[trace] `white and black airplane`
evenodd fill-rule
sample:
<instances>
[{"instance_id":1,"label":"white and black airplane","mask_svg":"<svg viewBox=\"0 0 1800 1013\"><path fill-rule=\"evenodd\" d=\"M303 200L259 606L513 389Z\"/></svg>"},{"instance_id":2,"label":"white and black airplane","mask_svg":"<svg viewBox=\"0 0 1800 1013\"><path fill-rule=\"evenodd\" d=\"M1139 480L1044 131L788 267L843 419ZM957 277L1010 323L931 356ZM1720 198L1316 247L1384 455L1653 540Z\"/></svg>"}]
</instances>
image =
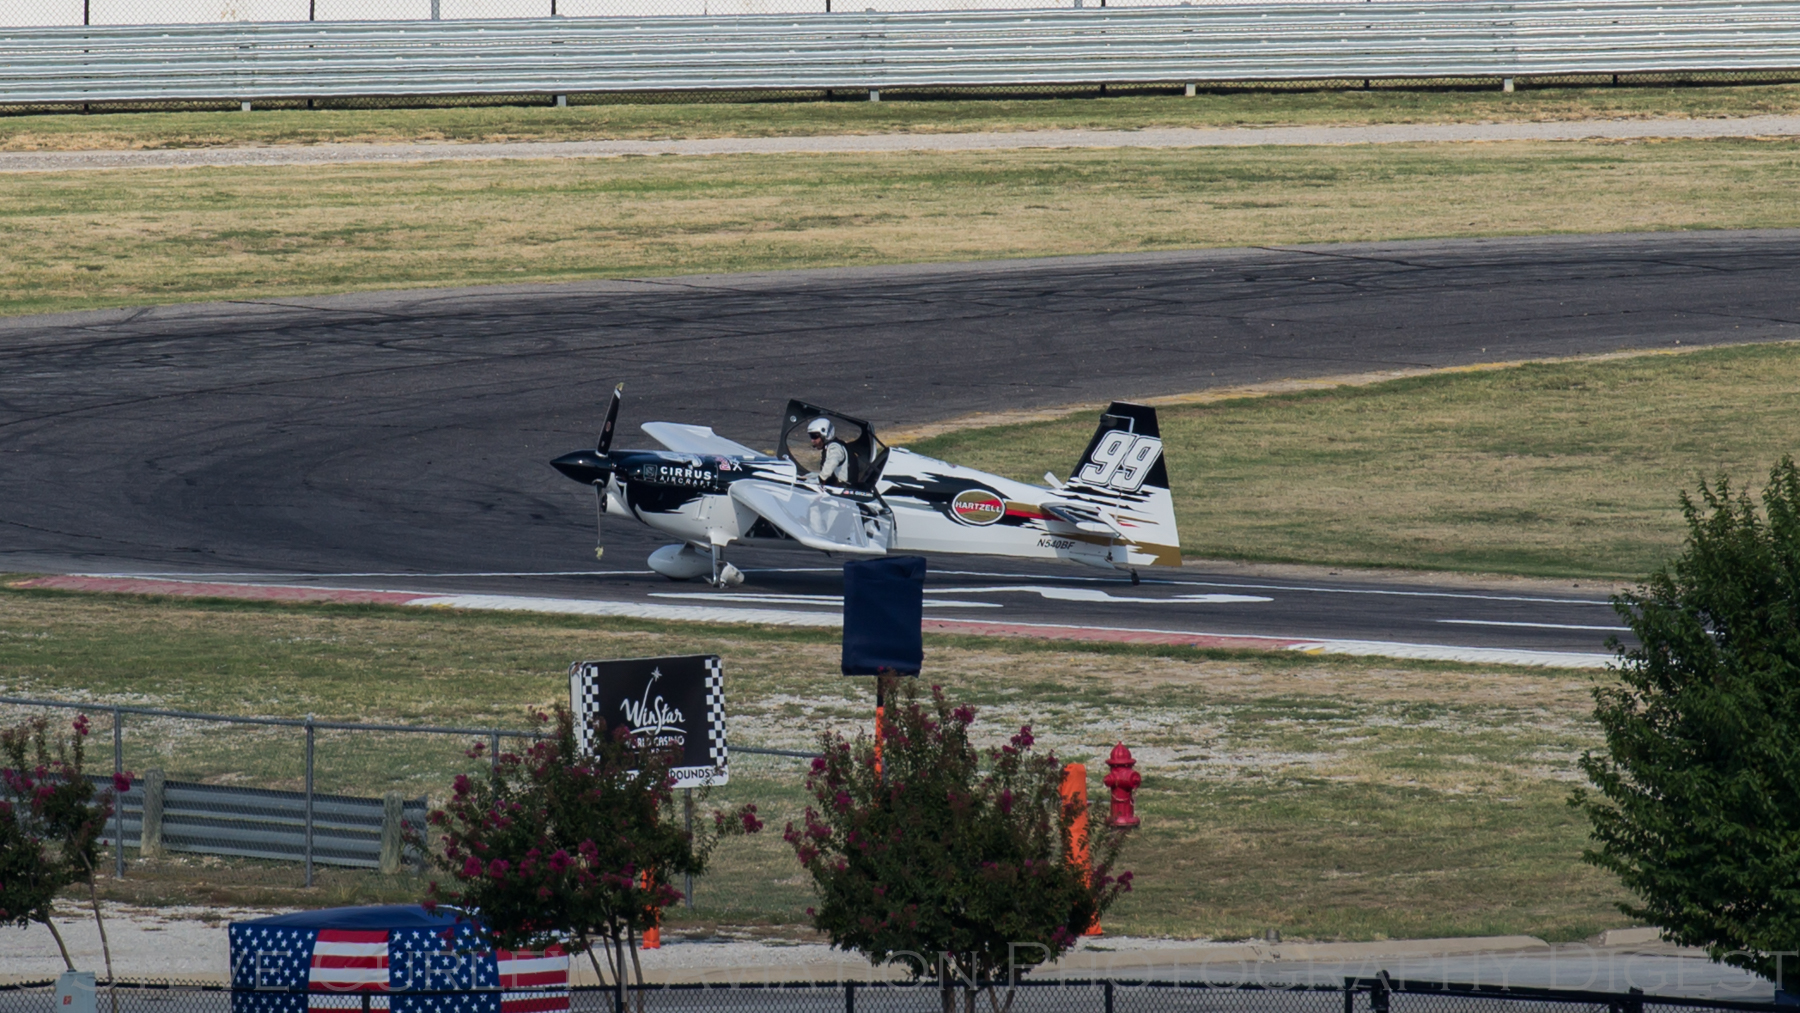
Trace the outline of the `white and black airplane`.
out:
<instances>
[{"instance_id":1,"label":"white and black airplane","mask_svg":"<svg viewBox=\"0 0 1800 1013\"><path fill-rule=\"evenodd\" d=\"M1175 516L1155 409L1125 402L1112 402L1066 483L1047 473L1048 487L1031 485L884 445L867 422L796 400L788 404L774 455L763 453L717 435L710 427L666 422L647 422L640 428L667 450L610 450L622 394L622 383L615 392L595 449L569 453L550 462L564 476L595 488L599 514L629 516L680 541L651 553L648 566L674 580L709 578L718 587L742 582L742 574L722 557L730 544L800 547L859 558L902 552L979 554L1067 561L1129 572L1135 583L1139 565L1178 566L1181 561ZM808 429L826 433L823 441L808 440Z\"/></svg>"}]
</instances>

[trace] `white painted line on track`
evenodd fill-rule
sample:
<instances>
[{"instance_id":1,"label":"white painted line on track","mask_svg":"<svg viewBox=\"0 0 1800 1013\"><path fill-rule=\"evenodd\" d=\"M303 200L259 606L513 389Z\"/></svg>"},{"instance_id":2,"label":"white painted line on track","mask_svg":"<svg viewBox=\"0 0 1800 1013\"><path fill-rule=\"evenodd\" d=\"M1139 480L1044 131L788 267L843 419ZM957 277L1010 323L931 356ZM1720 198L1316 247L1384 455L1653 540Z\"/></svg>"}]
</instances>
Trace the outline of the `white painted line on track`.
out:
<instances>
[{"instance_id":1,"label":"white painted line on track","mask_svg":"<svg viewBox=\"0 0 1800 1013\"><path fill-rule=\"evenodd\" d=\"M1581 669L1605 669L1616 660L1610 655L1570 652L1557 652L1367 641L1327 640L1294 645L1290 649L1305 653L1396 658L1403 659Z\"/></svg>"},{"instance_id":2,"label":"white painted line on track","mask_svg":"<svg viewBox=\"0 0 1800 1013\"><path fill-rule=\"evenodd\" d=\"M838 613L739 608L713 608L626 602L546 598L521 596L464 594L460 595L423 596L408 604L425 607L601 616L656 620L716 623L741 623L789 626L836 627L843 625Z\"/></svg>"},{"instance_id":3,"label":"white painted line on track","mask_svg":"<svg viewBox=\"0 0 1800 1013\"><path fill-rule=\"evenodd\" d=\"M319 585L225 584L167 579L148 581L133 577L125 586L91 586L118 577L96 574L71 575L33 579L26 586L64 586L71 590L156 594L169 585L187 585L197 594L255 590L264 594L298 592L309 594L337 592L352 600L373 595L388 596L388 603L427 607L635 618L648 620L816 627L842 627L841 613L750 608L715 608L631 602L480 594L434 594L430 592L323 587ZM1311 653L1566 668L1606 668L1614 661L1612 655L1471 647L1448 645L1029 622L996 623L973 619L933 618L934 629L959 628L978 633L1030 636L1032 631L1069 631L1073 639L1129 642L1145 635L1168 638L1164 643L1192 641L1256 642L1270 647ZM89 586L67 587L70 581Z\"/></svg>"},{"instance_id":4,"label":"white painted line on track","mask_svg":"<svg viewBox=\"0 0 1800 1013\"><path fill-rule=\"evenodd\" d=\"M1146 603L1153 604L1262 603L1274 601L1270 597L1227 594L1180 595L1163 598L1116 595L1097 589L1023 584L987 587L926 589L925 594L969 594L1014 592L1035 593L1048 600L1099 603Z\"/></svg>"},{"instance_id":5,"label":"white painted line on track","mask_svg":"<svg viewBox=\"0 0 1800 1013\"><path fill-rule=\"evenodd\" d=\"M714 601L736 601L771 604L809 605L841 608L843 604L842 596L769 594L730 592L650 592L649 596L654 598L707 600ZM1001 604L989 602L971 602L947 600L929 600L924 602L924 608L1003 608Z\"/></svg>"},{"instance_id":6,"label":"white painted line on track","mask_svg":"<svg viewBox=\"0 0 1800 1013\"><path fill-rule=\"evenodd\" d=\"M1333 594L1440 598L1576 605L1610 605L1611 601L1586 599L1484 594L1441 591L1412 591L1381 589L1329 587L1172 579L1168 578L1144 577L1142 584L1227 588L1234 589L1303 592ZM1126 577L1099 577L1082 575L1054 576L997 572L940 570L931 572L941 575L1007 578L1022 580L1042 580L1119 583Z\"/></svg>"},{"instance_id":7,"label":"white painted line on track","mask_svg":"<svg viewBox=\"0 0 1800 1013\"><path fill-rule=\"evenodd\" d=\"M1511 621L1463 619L1440 619L1435 622L1447 624L1472 625L1502 627L1579 630L1631 632L1629 627L1604 625L1588 625Z\"/></svg>"},{"instance_id":8,"label":"white painted line on track","mask_svg":"<svg viewBox=\"0 0 1800 1013\"><path fill-rule=\"evenodd\" d=\"M158 571L143 571L92 573L85 576L142 579L160 579L177 580L195 578L273 578L293 580L380 577L422 578L467 577L601 576L628 575L651 575L654 571L584 571L502 571L480 572L346 572L312 573L245 571L216 572Z\"/></svg>"},{"instance_id":9,"label":"white painted line on track","mask_svg":"<svg viewBox=\"0 0 1800 1013\"><path fill-rule=\"evenodd\" d=\"M1565 668L1605 668L1614 662L1613 656L1605 654L1471 647L1448 645L1338 639L1325 639L1218 632L1062 624L1039 622L1020 622L1020 626L1127 634L1144 634L1226 640L1266 641L1273 647L1309 653L1366 656ZM982 625L982 620L934 619L936 623Z\"/></svg>"}]
</instances>

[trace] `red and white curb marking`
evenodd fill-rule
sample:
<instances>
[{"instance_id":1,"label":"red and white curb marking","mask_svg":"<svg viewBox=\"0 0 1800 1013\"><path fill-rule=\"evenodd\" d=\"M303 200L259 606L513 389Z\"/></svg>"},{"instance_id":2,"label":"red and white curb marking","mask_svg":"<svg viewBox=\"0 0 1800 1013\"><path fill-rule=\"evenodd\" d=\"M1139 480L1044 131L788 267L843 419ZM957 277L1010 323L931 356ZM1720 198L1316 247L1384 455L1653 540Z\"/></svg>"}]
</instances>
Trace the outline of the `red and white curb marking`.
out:
<instances>
[{"instance_id":1,"label":"red and white curb marking","mask_svg":"<svg viewBox=\"0 0 1800 1013\"><path fill-rule=\"evenodd\" d=\"M96 575L67 575L30 579L13 586L76 591L306 603L369 604L628 618L665 621L816 627L840 627L841 614L764 608L734 608L484 594L436 594L427 592L225 582ZM1206 648L1284 650L1315 654L1583 669L1605 668L1615 660L1610 655L1340 639L1315 639L1134 628L931 618L923 620L925 631L961 635L1186 646Z\"/></svg>"}]
</instances>

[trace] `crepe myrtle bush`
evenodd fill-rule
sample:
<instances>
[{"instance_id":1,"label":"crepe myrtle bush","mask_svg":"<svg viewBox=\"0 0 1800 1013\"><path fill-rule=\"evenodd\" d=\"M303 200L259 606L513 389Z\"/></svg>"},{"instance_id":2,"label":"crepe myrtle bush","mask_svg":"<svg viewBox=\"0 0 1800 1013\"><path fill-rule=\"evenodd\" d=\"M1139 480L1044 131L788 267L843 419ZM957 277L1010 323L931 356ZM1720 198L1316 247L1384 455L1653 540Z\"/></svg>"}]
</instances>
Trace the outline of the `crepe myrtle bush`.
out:
<instances>
[{"instance_id":1,"label":"crepe myrtle bush","mask_svg":"<svg viewBox=\"0 0 1800 1013\"><path fill-rule=\"evenodd\" d=\"M443 904L477 915L490 944L512 950L540 950L558 944L573 953L586 952L604 984L595 946L605 949L613 983L623 983L627 955L640 985L643 980L636 947L643 930L655 923L656 911L679 901L683 895L670 884L678 875L703 873L712 848L722 836L760 831L755 805L714 814L713 826L690 835L676 810L670 770L679 757L665 746L599 722L593 730L591 752L579 752L571 712L559 705L551 716L536 712L534 719L550 727L522 754L500 753L488 777L457 776L447 805L427 816L439 846L431 850L432 861L448 878L429 882L425 907ZM486 747L478 743L468 755L482 759Z\"/></svg>"},{"instance_id":2,"label":"crepe myrtle bush","mask_svg":"<svg viewBox=\"0 0 1800 1013\"><path fill-rule=\"evenodd\" d=\"M112 978L109 947L94 884L105 825L114 812L117 796L130 789L130 773L115 773L110 788L99 789L84 775L85 743L91 727L86 715L77 715L66 733L51 734L49 719L38 717L0 731L0 875L0 923L26 927L33 921L48 927L68 968L73 969L72 959L52 919L54 896L69 885L86 884L101 941L108 979Z\"/></svg>"},{"instance_id":3,"label":"crepe myrtle bush","mask_svg":"<svg viewBox=\"0 0 1800 1013\"><path fill-rule=\"evenodd\" d=\"M861 952L874 964L899 964L917 977L936 971L946 1012L953 1008L958 986L970 1011L980 990L996 1010L1002 1009L995 982L1007 981L1006 1009L1018 974L1065 952L1131 883L1132 873L1113 871L1125 831L1108 829L1100 805L1091 814L1090 864L1083 864L1068 844L1081 809L1061 799L1062 765L1053 753L1036 751L1030 727L1021 727L1006 745L980 751L970 741L975 708L951 705L940 686L925 698L910 684L887 710L879 766L873 742L824 733L806 785L812 798L801 825L787 824L785 837L814 881L819 903L807 913L835 946Z\"/></svg>"},{"instance_id":4,"label":"crepe myrtle bush","mask_svg":"<svg viewBox=\"0 0 1800 1013\"><path fill-rule=\"evenodd\" d=\"M1689 532L1683 550L1635 591L1614 597L1615 606L1639 644L1628 648L1612 641L1620 657L1616 678L1595 689L1596 717L1605 734L1606 751L1585 753L1580 763L1594 790L1577 790L1570 802L1591 819L1593 847L1583 853L1588 862L1616 873L1637 900L1620 906L1629 915L1660 927L1669 941L1706 949L1712 958L1769 978L1788 991L1800 989L1800 750L1800 470L1786 457L1770 473L1761 515L1747 493L1734 494L1726 478L1700 484L1698 504L1685 493L1680 497Z\"/></svg>"}]
</instances>

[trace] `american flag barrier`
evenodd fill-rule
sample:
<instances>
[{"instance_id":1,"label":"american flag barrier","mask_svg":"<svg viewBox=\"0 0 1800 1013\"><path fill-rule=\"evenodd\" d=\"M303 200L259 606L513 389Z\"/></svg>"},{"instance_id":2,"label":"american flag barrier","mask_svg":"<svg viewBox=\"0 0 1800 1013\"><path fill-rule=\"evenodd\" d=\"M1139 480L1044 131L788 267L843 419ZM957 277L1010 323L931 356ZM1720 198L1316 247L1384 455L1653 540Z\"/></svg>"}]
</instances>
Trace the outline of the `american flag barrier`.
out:
<instances>
[{"instance_id":1,"label":"american flag barrier","mask_svg":"<svg viewBox=\"0 0 1800 1013\"><path fill-rule=\"evenodd\" d=\"M1022 978L1009 1013L1676 1013L1710 1011L1773 1013L1782 1008L1772 1001L1748 1001L1651 994L1395 980L1385 977L1344 979L1340 985L1245 984L1162 980ZM934 978L916 982L705 983L618 988L590 986L510 989L517 1003L531 997L572 1013L944 1013L943 996ZM346 1005L309 1005L309 995L213 986L131 985L101 989L101 1007L124 1013L234 1013L239 1010L388 1010L397 1013L505 1013L508 990L497 984L458 990L437 989L339 995ZM42 1013L50 1007L51 983L0 987L0 1013ZM266 1005L245 1005L246 995L270 997ZM980 996L976 1010L990 1009L987 996ZM997 1000L1005 1003L1006 983L999 983Z\"/></svg>"}]
</instances>

